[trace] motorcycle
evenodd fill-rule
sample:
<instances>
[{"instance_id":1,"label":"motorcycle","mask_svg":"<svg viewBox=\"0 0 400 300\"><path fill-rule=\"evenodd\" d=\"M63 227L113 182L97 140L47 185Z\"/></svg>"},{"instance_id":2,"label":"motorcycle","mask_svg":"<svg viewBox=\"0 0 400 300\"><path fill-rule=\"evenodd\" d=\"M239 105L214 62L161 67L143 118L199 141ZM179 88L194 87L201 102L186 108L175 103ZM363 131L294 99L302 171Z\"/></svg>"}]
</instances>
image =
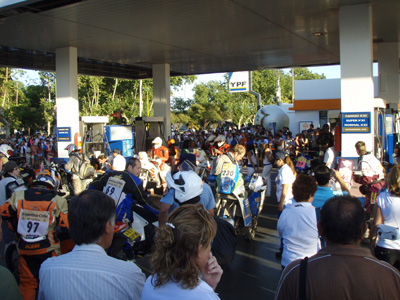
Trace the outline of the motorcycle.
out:
<instances>
[{"instance_id":1,"label":"motorcycle","mask_svg":"<svg viewBox=\"0 0 400 300\"><path fill-rule=\"evenodd\" d=\"M258 173L254 173L251 178L246 178L246 182L244 182L240 175L238 166L231 163L225 163L223 166L222 171L217 181L217 191L216 196L217 200L216 211L216 215L231 222L235 229L236 234L240 235L249 240L254 239L258 221L258 216L263 207L267 185L264 181L262 175ZM213 181L214 178L210 175L209 180Z\"/></svg>"},{"instance_id":2,"label":"motorcycle","mask_svg":"<svg viewBox=\"0 0 400 300\"><path fill-rule=\"evenodd\" d=\"M152 189L160 189L162 186L161 172L157 161L149 158L146 152L139 152L139 157L138 157L141 163L141 172L139 176L143 183L143 186L144 190L148 191Z\"/></svg>"},{"instance_id":3,"label":"motorcycle","mask_svg":"<svg viewBox=\"0 0 400 300\"><path fill-rule=\"evenodd\" d=\"M132 261L137 257L143 256L150 252L155 234L156 226L158 219L156 213L148 208L133 204L133 221L129 223L126 219L121 222L115 222L114 235L112 244L108 252L109 255L116 258L128 261Z\"/></svg>"},{"instance_id":4,"label":"motorcycle","mask_svg":"<svg viewBox=\"0 0 400 300\"><path fill-rule=\"evenodd\" d=\"M205 151L201 149L193 149L190 153L194 154L196 157L196 162L197 170L196 172L203 181L207 182L210 174L211 169L211 165L207 155Z\"/></svg>"},{"instance_id":5,"label":"motorcycle","mask_svg":"<svg viewBox=\"0 0 400 300\"><path fill-rule=\"evenodd\" d=\"M311 173L311 157L305 154L299 154L301 155L297 158L295 166L295 169L298 174L305 174L310 175Z\"/></svg>"}]
</instances>

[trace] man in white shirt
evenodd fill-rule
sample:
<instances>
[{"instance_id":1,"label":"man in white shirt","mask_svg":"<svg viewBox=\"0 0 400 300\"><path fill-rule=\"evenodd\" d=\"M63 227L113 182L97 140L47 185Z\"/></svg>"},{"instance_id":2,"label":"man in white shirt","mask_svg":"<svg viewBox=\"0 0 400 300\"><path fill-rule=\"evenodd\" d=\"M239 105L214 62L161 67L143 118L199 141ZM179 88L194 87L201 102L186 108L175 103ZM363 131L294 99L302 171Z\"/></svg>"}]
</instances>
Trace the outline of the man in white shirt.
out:
<instances>
[{"instance_id":1,"label":"man in white shirt","mask_svg":"<svg viewBox=\"0 0 400 300\"><path fill-rule=\"evenodd\" d=\"M325 152L323 161L326 166L330 169L334 169L336 165L334 148L330 141L329 140L325 140L321 146L323 151Z\"/></svg>"},{"instance_id":2,"label":"man in white shirt","mask_svg":"<svg viewBox=\"0 0 400 300\"><path fill-rule=\"evenodd\" d=\"M145 276L134 263L120 260L108 256L105 251L112 244L115 219L115 203L112 198L97 190L86 190L70 201L68 214L69 230L72 239L76 245L71 252L60 256L47 259L41 266L39 274L40 282L38 300L53 299L65 300L74 299L116 299L121 300L140 299L145 280Z\"/></svg>"},{"instance_id":3,"label":"man in white shirt","mask_svg":"<svg viewBox=\"0 0 400 300\"><path fill-rule=\"evenodd\" d=\"M121 155L121 151L119 149L115 148L114 148L112 152L112 153L114 157L112 166L112 170L120 171L124 171L126 166L126 162L125 158Z\"/></svg>"}]
</instances>

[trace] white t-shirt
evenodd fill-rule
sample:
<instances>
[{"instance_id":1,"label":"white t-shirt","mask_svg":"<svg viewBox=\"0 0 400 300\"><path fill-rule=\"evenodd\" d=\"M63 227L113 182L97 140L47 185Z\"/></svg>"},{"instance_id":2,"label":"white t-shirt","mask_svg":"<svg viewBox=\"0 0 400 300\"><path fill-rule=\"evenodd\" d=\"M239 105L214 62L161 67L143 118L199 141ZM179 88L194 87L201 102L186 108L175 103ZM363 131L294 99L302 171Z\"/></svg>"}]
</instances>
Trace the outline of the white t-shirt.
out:
<instances>
[{"instance_id":1,"label":"white t-shirt","mask_svg":"<svg viewBox=\"0 0 400 300\"><path fill-rule=\"evenodd\" d=\"M216 300L220 299L210 286L204 281L200 280L200 284L196 287L192 289L183 289L179 283L175 283L170 281L155 289L151 282L153 276L149 276L146 281L141 296L141 300L174 300L179 299L202 300Z\"/></svg>"},{"instance_id":2,"label":"white t-shirt","mask_svg":"<svg viewBox=\"0 0 400 300\"><path fill-rule=\"evenodd\" d=\"M384 176L383 169L381 164L380 161L372 154L371 153L363 155L359 163L360 168L362 172L362 175L367 177L371 177L375 175L378 175L380 179L385 177Z\"/></svg>"},{"instance_id":3,"label":"white t-shirt","mask_svg":"<svg viewBox=\"0 0 400 300\"><path fill-rule=\"evenodd\" d=\"M295 202L286 206L279 218L277 227L279 235L283 240L283 249L281 265L286 266L291 262L297 259L301 259L307 256L309 257L315 255L320 249L320 243L317 225L317 221L315 209L310 202Z\"/></svg>"},{"instance_id":4,"label":"white t-shirt","mask_svg":"<svg viewBox=\"0 0 400 300\"><path fill-rule=\"evenodd\" d=\"M290 203L292 203L293 194L292 193L292 186L295 179L296 178L292 171L292 169L286 164L284 164L279 170L278 174L276 178L276 193L277 201L279 204L283 189L283 184L288 184L289 186L286 196L284 200L284 205L286 205Z\"/></svg>"},{"instance_id":5,"label":"white t-shirt","mask_svg":"<svg viewBox=\"0 0 400 300\"><path fill-rule=\"evenodd\" d=\"M391 226L400 227L400 198L392 195L386 190L380 194L377 199L377 205L381 210L384 221L383 224ZM378 239L377 245L384 248L391 249L395 249L400 250L400 240Z\"/></svg>"},{"instance_id":6,"label":"white t-shirt","mask_svg":"<svg viewBox=\"0 0 400 300\"><path fill-rule=\"evenodd\" d=\"M122 155L118 154L113 160L113 167L115 167L115 170L118 171L124 171L126 166L126 161L124 157Z\"/></svg>"},{"instance_id":7,"label":"white t-shirt","mask_svg":"<svg viewBox=\"0 0 400 300\"><path fill-rule=\"evenodd\" d=\"M333 148L334 147L331 147L327 149L324 156L324 160L323 162L331 169L333 169L334 168L336 163L335 162L335 154Z\"/></svg>"}]
</instances>

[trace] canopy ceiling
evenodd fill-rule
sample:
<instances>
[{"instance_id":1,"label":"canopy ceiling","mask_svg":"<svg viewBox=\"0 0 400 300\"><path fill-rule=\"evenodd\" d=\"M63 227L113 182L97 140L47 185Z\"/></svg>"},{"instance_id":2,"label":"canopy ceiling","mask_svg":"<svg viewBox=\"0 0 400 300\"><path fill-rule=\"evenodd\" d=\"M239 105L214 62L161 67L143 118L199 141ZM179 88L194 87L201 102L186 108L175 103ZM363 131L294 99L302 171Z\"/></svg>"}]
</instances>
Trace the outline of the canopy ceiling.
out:
<instances>
[{"instance_id":1,"label":"canopy ceiling","mask_svg":"<svg viewBox=\"0 0 400 300\"><path fill-rule=\"evenodd\" d=\"M181 75L288 67L340 64L339 41L339 6L369 2L364 0L175 0L149 0L145 1L129 0L59 0L31 1L27 0L0 9L0 65L45 70L55 70L55 49L70 46L78 48L78 72L84 74L137 79L152 77L152 64L170 63L171 75ZM400 42L400 0L371 0L373 19L374 60L377 60L377 44L387 42Z\"/></svg>"}]
</instances>

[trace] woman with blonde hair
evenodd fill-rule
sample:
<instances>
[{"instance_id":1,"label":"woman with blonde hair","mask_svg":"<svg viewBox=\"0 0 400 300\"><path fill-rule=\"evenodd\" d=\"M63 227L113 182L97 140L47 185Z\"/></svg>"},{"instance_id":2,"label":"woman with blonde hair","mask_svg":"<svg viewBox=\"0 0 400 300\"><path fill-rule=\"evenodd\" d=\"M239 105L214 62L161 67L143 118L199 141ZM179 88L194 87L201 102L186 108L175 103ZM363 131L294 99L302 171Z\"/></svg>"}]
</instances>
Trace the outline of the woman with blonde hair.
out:
<instances>
[{"instance_id":1,"label":"woman with blonde hair","mask_svg":"<svg viewBox=\"0 0 400 300\"><path fill-rule=\"evenodd\" d=\"M400 165L394 165L386 179L387 189L380 194L377 199L377 204L373 210L373 222L370 234L370 241L371 251L378 259L386 261L395 267L400 270L400 235L399 231L400 221ZM378 236L378 229L382 223L386 228L380 229L390 234ZM377 236L379 241L376 243Z\"/></svg>"},{"instance_id":2,"label":"woman with blonde hair","mask_svg":"<svg viewBox=\"0 0 400 300\"><path fill-rule=\"evenodd\" d=\"M214 299L220 299L214 291L221 278L223 272L215 258L211 253L211 243L216 234L216 224L213 218L201 204L193 205L188 204L176 208L168 218L168 223L158 229L156 237L153 251L150 257L150 261L153 269L153 273L146 281L142 294L141 300L154 299L189 299L193 300Z\"/></svg>"}]
</instances>

